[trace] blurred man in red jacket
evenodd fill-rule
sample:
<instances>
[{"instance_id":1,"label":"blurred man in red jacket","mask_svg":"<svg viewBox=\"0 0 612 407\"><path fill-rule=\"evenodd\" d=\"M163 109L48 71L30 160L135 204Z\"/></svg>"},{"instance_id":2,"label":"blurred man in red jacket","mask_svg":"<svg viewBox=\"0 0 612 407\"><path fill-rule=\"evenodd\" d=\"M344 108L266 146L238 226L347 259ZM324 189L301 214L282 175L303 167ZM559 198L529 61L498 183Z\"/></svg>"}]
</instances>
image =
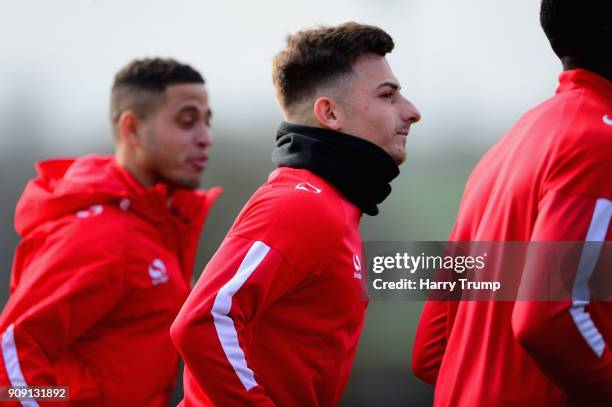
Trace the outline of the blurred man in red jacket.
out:
<instances>
[{"instance_id":1,"label":"blurred man in red jacket","mask_svg":"<svg viewBox=\"0 0 612 407\"><path fill-rule=\"evenodd\" d=\"M348 23L335 27L323 27L299 32L289 36L287 47L274 58L273 75L278 100L286 120L278 129L273 160L278 167L245 206L192 292L172 327L172 336L185 361L185 406L333 406L339 404L350 373L367 306L362 290L365 269L359 225L363 213L377 215L378 206L391 192L390 181L399 174L398 165L404 161L406 139L410 126L421 118L419 112L400 92L400 86L384 56L395 46L390 36L379 27Z\"/></svg>"},{"instance_id":2,"label":"blurred man in red jacket","mask_svg":"<svg viewBox=\"0 0 612 407\"><path fill-rule=\"evenodd\" d=\"M520 298L525 301L501 301L427 302L419 323L413 355L413 368L417 376L435 386L434 406L566 406L612 405L612 307L610 302L590 301L593 273L606 259L603 242L612 242L612 74L612 5L611 1L544 0L541 5L541 24L563 66L556 95L527 112L480 161L469 178L450 241L504 241L589 242L576 265L570 269L572 291L564 301L533 301L540 298ZM567 261L558 254L543 267L514 270L522 286L546 289L543 281L559 282L563 277L554 273L555 263Z\"/></svg>"},{"instance_id":3,"label":"blurred man in red jacket","mask_svg":"<svg viewBox=\"0 0 612 407\"><path fill-rule=\"evenodd\" d=\"M38 177L28 183L16 209L15 226L22 239L15 254L9 299L0 316L2 362L0 385L24 388L35 386L69 386L70 405L105 406L167 406L175 384L179 359L168 332L170 325L188 294L196 250L204 219L220 190L198 191L199 180L206 166L211 142L210 125L211 112L202 76L191 67L170 59L145 59L132 62L116 75L112 90L110 111L116 151L114 156L87 156L75 159L45 161L37 165ZM44 400L21 400L22 405L37 406Z\"/></svg>"}]
</instances>

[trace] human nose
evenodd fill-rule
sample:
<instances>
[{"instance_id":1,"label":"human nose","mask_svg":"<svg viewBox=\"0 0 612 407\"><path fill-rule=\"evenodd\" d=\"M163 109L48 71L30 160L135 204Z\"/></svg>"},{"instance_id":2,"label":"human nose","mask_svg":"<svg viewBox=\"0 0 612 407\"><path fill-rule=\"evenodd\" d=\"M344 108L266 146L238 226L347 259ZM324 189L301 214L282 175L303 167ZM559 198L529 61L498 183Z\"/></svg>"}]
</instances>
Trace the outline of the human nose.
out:
<instances>
[{"instance_id":1,"label":"human nose","mask_svg":"<svg viewBox=\"0 0 612 407\"><path fill-rule=\"evenodd\" d=\"M212 136L210 126L206 124L205 124L196 132L195 137L195 143L200 147L207 147L211 145L212 143Z\"/></svg>"},{"instance_id":2,"label":"human nose","mask_svg":"<svg viewBox=\"0 0 612 407\"><path fill-rule=\"evenodd\" d=\"M405 101L401 115L402 120L411 124L415 123L421 120L421 114L417 107L404 97L404 101Z\"/></svg>"}]
</instances>

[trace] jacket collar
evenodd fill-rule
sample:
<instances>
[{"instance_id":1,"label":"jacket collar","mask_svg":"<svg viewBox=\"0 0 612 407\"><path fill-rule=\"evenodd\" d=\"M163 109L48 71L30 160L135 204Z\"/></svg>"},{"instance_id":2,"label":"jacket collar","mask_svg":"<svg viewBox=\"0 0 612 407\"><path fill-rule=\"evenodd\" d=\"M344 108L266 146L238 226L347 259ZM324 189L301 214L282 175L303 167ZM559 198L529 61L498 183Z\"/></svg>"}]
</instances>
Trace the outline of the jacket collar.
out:
<instances>
[{"instance_id":1,"label":"jacket collar","mask_svg":"<svg viewBox=\"0 0 612 407\"><path fill-rule=\"evenodd\" d=\"M118 166L112 156L89 155L76 159L60 159L44 161L36 164L38 177L28 183L17 205L15 219L15 226L19 234L23 236L40 224L97 204L115 204L125 211L131 211L150 222L157 224L172 221L179 221L186 223L201 224L209 208L222 190L215 187L208 191L194 190L176 190L171 197L165 184L159 184L145 190L125 169Z\"/></svg>"},{"instance_id":2,"label":"jacket collar","mask_svg":"<svg viewBox=\"0 0 612 407\"><path fill-rule=\"evenodd\" d=\"M568 91L579 89L589 89L596 93L601 95L612 102L612 82L597 74L584 69L574 69L572 70L563 71L559 76L559 85L556 91L557 94Z\"/></svg>"},{"instance_id":3,"label":"jacket collar","mask_svg":"<svg viewBox=\"0 0 612 407\"><path fill-rule=\"evenodd\" d=\"M277 146L272 155L272 160L276 165L300 169L307 169L334 185L347 199L358 207L364 213L371 215L379 214L378 206L391 192L390 182L399 175L399 169L391 157L382 149L376 145L364 139L332 130L282 122L277 133Z\"/></svg>"}]
</instances>

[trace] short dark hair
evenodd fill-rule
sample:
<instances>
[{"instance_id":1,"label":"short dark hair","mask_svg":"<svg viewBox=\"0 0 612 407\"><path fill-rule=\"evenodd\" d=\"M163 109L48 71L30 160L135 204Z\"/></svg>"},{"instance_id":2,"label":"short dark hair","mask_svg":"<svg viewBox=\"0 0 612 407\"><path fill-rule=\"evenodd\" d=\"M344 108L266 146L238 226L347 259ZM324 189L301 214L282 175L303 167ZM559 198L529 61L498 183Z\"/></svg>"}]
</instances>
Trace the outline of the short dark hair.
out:
<instances>
[{"instance_id":1,"label":"short dark hair","mask_svg":"<svg viewBox=\"0 0 612 407\"><path fill-rule=\"evenodd\" d=\"M600 55L611 52L604 50L609 49L612 33L612 1L608 0L542 0L540 11L540 23L553 48L559 57L572 56L580 59L585 58L601 58Z\"/></svg>"},{"instance_id":2,"label":"short dark hair","mask_svg":"<svg viewBox=\"0 0 612 407\"><path fill-rule=\"evenodd\" d=\"M352 65L361 54L371 53L383 56L393 50L394 44L391 36L379 27L352 22L348 22L334 27L325 26L299 31L287 37L287 47L274 57L272 77L281 106L287 108L296 102L312 95L319 86L330 83L341 76L352 72Z\"/></svg>"},{"instance_id":3,"label":"short dark hair","mask_svg":"<svg viewBox=\"0 0 612 407\"><path fill-rule=\"evenodd\" d=\"M115 137L117 133L117 125L121 113L127 110L132 110L141 117L145 117L154 111L168 86L172 85L189 83L204 84L205 80L200 73L189 65L181 63L171 58L146 58L134 60L117 72L112 86L110 106L110 117Z\"/></svg>"}]
</instances>

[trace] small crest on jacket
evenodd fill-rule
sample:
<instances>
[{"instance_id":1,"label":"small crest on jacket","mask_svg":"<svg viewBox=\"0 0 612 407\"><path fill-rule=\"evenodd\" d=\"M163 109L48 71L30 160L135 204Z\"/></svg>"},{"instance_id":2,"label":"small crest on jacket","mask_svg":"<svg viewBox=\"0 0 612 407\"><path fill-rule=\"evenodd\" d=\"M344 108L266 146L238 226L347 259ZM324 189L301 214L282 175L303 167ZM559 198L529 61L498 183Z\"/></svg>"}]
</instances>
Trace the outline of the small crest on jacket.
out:
<instances>
[{"instance_id":1,"label":"small crest on jacket","mask_svg":"<svg viewBox=\"0 0 612 407\"><path fill-rule=\"evenodd\" d=\"M354 278L362 280L361 267L361 263L360 258L357 254L353 254L353 263L355 268L354 277Z\"/></svg>"},{"instance_id":2,"label":"small crest on jacket","mask_svg":"<svg viewBox=\"0 0 612 407\"><path fill-rule=\"evenodd\" d=\"M152 280L153 285L156 285L168 282L169 278L168 276L166 267L162 260L158 259L154 259L148 268L148 273Z\"/></svg>"}]
</instances>

